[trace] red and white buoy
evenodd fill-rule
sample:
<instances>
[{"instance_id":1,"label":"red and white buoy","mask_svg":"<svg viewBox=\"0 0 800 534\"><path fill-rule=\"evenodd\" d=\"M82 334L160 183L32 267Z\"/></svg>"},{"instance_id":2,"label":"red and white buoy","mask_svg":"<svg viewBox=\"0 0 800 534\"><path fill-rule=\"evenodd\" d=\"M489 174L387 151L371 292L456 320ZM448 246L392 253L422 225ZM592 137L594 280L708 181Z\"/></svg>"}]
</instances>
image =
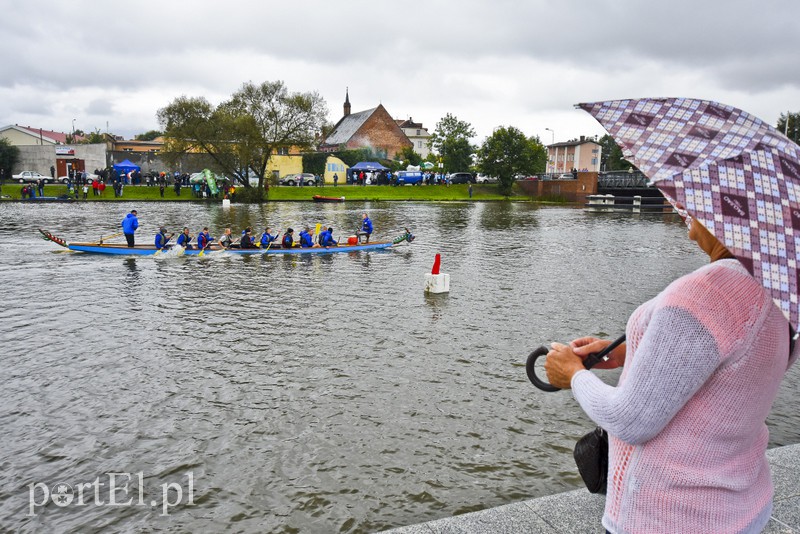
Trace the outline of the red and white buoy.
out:
<instances>
[{"instance_id":1,"label":"red and white buoy","mask_svg":"<svg viewBox=\"0 0 800 534\"><path fill-rule=\"evenodd\" d=\"M425 284L425 292L436 294L449 292L449 274L444 273L440 273L441 257L437 252L434 262L431 273L426 275Z\"/></svg>"}]
</instances>

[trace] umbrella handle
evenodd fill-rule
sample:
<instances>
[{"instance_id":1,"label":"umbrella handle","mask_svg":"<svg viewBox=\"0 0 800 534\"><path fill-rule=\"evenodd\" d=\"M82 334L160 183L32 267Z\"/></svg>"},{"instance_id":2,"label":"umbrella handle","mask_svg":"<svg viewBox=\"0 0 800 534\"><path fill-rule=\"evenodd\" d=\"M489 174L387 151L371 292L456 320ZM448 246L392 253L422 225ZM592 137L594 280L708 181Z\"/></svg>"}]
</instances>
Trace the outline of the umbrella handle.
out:
<instances>
[{"instance_id":1,"label":"umbrella handle","mask_svg":"<svg viewBox=\"0 0 800 534\"><path fill-rule=\"evenodd\" d=\"M547 392L553 392L560 391L560 388L554 386L542 380L536 375L535 368L535 364L539 357L544 356L550 351L543 346L541 346L535 350L528 356L526 364L526 372L528 377L532 384L541 390Z\"/></svg>"},{"instance_id":2,"label":"umbrella handle","mask_svg":"<svg viewBox=\"0 0 800 534\"><path fill-rule=\"evenodd\" d=\"M536 375L535 368L535 364L538 358L547 354L550 351L542 345L529 355L526 362L526 373L532 384L541 390L547 392L552 392L559 391L560 389L542 380ZM590 369L598 363L607 359L607 355L626 340L626 335L623 335L610 344L600 352L590 354L583 360L583 364L586 369Z\"/></svg>"}]
</instances>

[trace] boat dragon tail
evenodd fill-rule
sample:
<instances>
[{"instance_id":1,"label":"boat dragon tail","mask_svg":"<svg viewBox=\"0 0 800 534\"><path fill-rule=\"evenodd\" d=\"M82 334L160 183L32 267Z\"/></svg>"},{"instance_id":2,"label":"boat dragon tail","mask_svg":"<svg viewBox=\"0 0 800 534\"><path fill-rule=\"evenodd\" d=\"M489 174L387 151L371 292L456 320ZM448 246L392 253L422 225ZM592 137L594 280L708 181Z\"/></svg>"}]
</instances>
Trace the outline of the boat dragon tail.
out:
<instances>
[{"instance_id":1,"label":"boat dragon tail","mask_svg":"<svg viewBox=\"0 0 800 534\"><path fill-rule=\"evenodd\" d=\"M63 239L56 236L45 230L39 229L39 231L42 235L45 240L51 241L63 247L68 248L69 244Z\"/></svg>"}]
</instances>

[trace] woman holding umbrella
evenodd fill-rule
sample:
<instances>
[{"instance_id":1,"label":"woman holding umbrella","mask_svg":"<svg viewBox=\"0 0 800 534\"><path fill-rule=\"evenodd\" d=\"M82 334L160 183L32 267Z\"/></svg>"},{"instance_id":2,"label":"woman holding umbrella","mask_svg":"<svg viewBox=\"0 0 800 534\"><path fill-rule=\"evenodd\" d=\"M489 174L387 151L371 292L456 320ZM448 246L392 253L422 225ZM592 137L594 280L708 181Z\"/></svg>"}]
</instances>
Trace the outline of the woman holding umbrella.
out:
<instances>
[{"instance_id":1,"label":"woman holding umbrella","mask_svg":"<svg viewBox=\"0 0 800 534\"><path fill-rule=\"evenodd\" d=\"M609 345L608 341L586 336L566 344L553 343L544 368L552 385L570 389L583 410L609 434L607 496L602 524L610 532L760 532L771 518L773 489L766 453L769 433L765 422L784 375L797 356L794 350L794 328L798 325L797 268L800 252L791 236L800 230L795 195L789 193L800 186L800 154L761 121L733 108L712 102L681 99L654 99L638 101L616 101L583 106L599 118L628 154L655 183L689 224L689 235L710 258L711 263L676 280L633 313L626 326L627 345L620 345L597 368L624 367L617 386L608 386L583 367L583 359ZM689 117L683 124L676 117Z\"/></svg>"}]
</instances>

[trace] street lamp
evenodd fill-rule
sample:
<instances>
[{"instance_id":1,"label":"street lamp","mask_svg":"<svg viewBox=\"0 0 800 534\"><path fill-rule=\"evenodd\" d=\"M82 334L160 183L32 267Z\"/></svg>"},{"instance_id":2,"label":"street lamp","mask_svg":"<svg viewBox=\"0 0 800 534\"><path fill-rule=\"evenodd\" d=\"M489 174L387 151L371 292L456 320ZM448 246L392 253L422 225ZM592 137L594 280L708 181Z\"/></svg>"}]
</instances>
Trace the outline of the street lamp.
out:
<instances>
[{"instance_id":1,"label":"street lamp","mask_svg":"<svg viewBox=\"0 0 800 534\"><path fill-rule=\"evenodd\" d=\"M76 119L74 117L72 120L72 134L73 140L74 142L75 132L75 123Z\"/></svg>"},{"instance_id":2,"label":"street lamp","mask_svg":"<svg viewBox=\"0 0 800 534\"><path fill-rule=\"evenodd\" d=\"M550 131L551 133L551 144L554 144L554 132L553 130L549 128L545 128L546 131Z\"/></svg>"}]
</instances>

